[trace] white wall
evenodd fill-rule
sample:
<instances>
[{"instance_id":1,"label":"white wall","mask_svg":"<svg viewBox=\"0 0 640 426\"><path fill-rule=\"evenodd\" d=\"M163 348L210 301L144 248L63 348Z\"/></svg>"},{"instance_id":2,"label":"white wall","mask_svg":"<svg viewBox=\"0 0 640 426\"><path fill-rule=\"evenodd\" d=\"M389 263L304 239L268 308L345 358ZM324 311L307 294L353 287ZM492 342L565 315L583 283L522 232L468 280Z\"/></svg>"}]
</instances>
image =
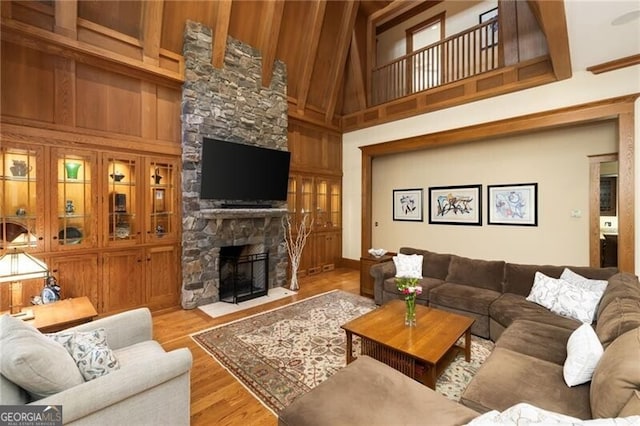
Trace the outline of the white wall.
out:
<instances>
[{"instance_id":1,"label":"white wall","mask_svg":"<svg viewBox=\"0 0 640 426\"><path fill-rule=\"evenodd\" d=\"M382 142L395 140L418 135L422 135L544 111L640 92L640 65L597 75L585 71L575 72L573 78L539 87L508 94L380 125L344 134L343 143L343 257L350 259L359 259L361 251L361 152L358 147ZM636 140L640 140L640 100L636 105ZM636 269L640 268L640 232L636 231ZM640 196L636 200L636 229L640 231ZM635 150L636 170L640 169L640 150ZM640 171L636 171L636 188L640 188Z\"/></svg>"},{"instance_id":2,"label":"white wall","mask_svg":"<svg viewBox=\"0 0 640 426\"><path fill-rule=\"evenodd\" d=\"M498 138L480 143L463 144L405 154L392 155L374 158L372 170L372 220L375 225L372 234L373 246L395 251L404 246L423 248L439 252L448 252L474 258L495 259L507 259L512 262L546 264L556 263L580 265L589 263L589 155L605 154L617 151L617 129L613 120L589 125L545 131L527 135ZM538 183L538 227L529 227L487 225L487 185L527 183ZM428 187L482 184L481 208L483 227L435 224L429 224ZM424 222L392 221L392 190L422 187L424 204ZM572 217L571 213L576 210L582 211L581 218Z\"/></svg>"}]
</instances>

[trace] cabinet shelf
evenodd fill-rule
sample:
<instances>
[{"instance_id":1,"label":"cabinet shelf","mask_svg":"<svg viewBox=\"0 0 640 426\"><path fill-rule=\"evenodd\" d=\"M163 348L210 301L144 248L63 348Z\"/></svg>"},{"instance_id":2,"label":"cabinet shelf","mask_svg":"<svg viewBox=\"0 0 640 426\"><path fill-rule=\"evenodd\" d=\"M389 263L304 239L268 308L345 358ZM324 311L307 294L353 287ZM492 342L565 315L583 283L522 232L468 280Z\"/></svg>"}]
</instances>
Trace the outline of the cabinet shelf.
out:
<instances>
[{"instance_id":1,"label":"cabinet shelf","mask_svg":"<svg viewBox=\"0 0 640 426\"><path fill-rule=\"evenodd\" d=\"M3 180L9 182L30 183L35 183L36 179L32 177L26 176L23 177L19 176L0 176L0 180Z\"/></svg>"},{"instance_id":2,"label":"cabinet shelf","mask_svg":"<svg viewBox=\"0 0 640 426\"><path fill-rule=\"evenodd\" d=\"M70 185L84 185L91 184L91 180L75 179L59 179L57 184Z\"/></svg>"}]
</instances>

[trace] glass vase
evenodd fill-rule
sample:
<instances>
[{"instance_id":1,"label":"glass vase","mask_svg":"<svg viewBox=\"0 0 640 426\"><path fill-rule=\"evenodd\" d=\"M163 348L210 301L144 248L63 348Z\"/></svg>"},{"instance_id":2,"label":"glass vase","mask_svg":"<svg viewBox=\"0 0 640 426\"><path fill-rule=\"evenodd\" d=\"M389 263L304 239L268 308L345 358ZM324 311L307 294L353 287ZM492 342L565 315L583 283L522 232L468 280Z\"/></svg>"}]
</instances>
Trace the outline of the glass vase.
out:
<instances>
[{"instance_id":1,"label":"glass vase","mask_svg":"<svg viewBox=\"0 0 640 426\"><path fill-rule=\"evenodd\" d=\"M416 298L415 294L406 297L405 300L406 305L405 316L405 325L411 327L416 326L416 309L415 311Z\"/></svg>"}]
</instances>

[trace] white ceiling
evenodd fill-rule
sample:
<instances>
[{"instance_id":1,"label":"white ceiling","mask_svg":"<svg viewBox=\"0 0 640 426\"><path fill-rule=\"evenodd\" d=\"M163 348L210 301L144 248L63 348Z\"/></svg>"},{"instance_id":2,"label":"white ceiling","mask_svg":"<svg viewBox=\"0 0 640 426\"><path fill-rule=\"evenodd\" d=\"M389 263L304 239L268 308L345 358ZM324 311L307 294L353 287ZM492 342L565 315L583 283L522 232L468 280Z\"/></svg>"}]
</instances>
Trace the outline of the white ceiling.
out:
<instances>
[{"instance_id":1,"label":"white ceiling","mask_svg":"<svg viewBox=\"0 0 640 426\"><path fill-rule=\"evenodd\" d=\"M565 0L565 8L571 55L572 68L574 72L584 70L588 67L629 56L640 54L640 17L640 0ZM612 25L612 21L627 13L635 11L635 19L619 25Z\"/></svg>"}]
</instances>

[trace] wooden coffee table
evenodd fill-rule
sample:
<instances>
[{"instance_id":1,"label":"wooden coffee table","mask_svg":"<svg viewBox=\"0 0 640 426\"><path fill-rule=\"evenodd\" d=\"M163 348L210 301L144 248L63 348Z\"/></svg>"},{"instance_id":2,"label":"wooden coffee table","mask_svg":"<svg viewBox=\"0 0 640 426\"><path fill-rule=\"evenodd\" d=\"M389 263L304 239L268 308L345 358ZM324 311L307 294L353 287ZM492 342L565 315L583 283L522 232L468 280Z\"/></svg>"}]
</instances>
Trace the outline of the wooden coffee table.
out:
<instances>
[{"instance_id":1,"label":"wooden coffee table","mask_svg":"<svg viewBox=\"0 0 640 426\"><path fill-rule=\"evenodd\" d=\"M393 300L380 307L341 326L346 332L347 365L353 361L352 344L353 334L361 338L362 354L370 356L392 367L434 389L438 377L460 351L464 351L466 361L470 362L471 329L474 319L464 316L416 304L417 325L413 327L404 326L405 301L401 300ZM455 344L464 335L464 348Z\"/></svg>"}]
</instances>

